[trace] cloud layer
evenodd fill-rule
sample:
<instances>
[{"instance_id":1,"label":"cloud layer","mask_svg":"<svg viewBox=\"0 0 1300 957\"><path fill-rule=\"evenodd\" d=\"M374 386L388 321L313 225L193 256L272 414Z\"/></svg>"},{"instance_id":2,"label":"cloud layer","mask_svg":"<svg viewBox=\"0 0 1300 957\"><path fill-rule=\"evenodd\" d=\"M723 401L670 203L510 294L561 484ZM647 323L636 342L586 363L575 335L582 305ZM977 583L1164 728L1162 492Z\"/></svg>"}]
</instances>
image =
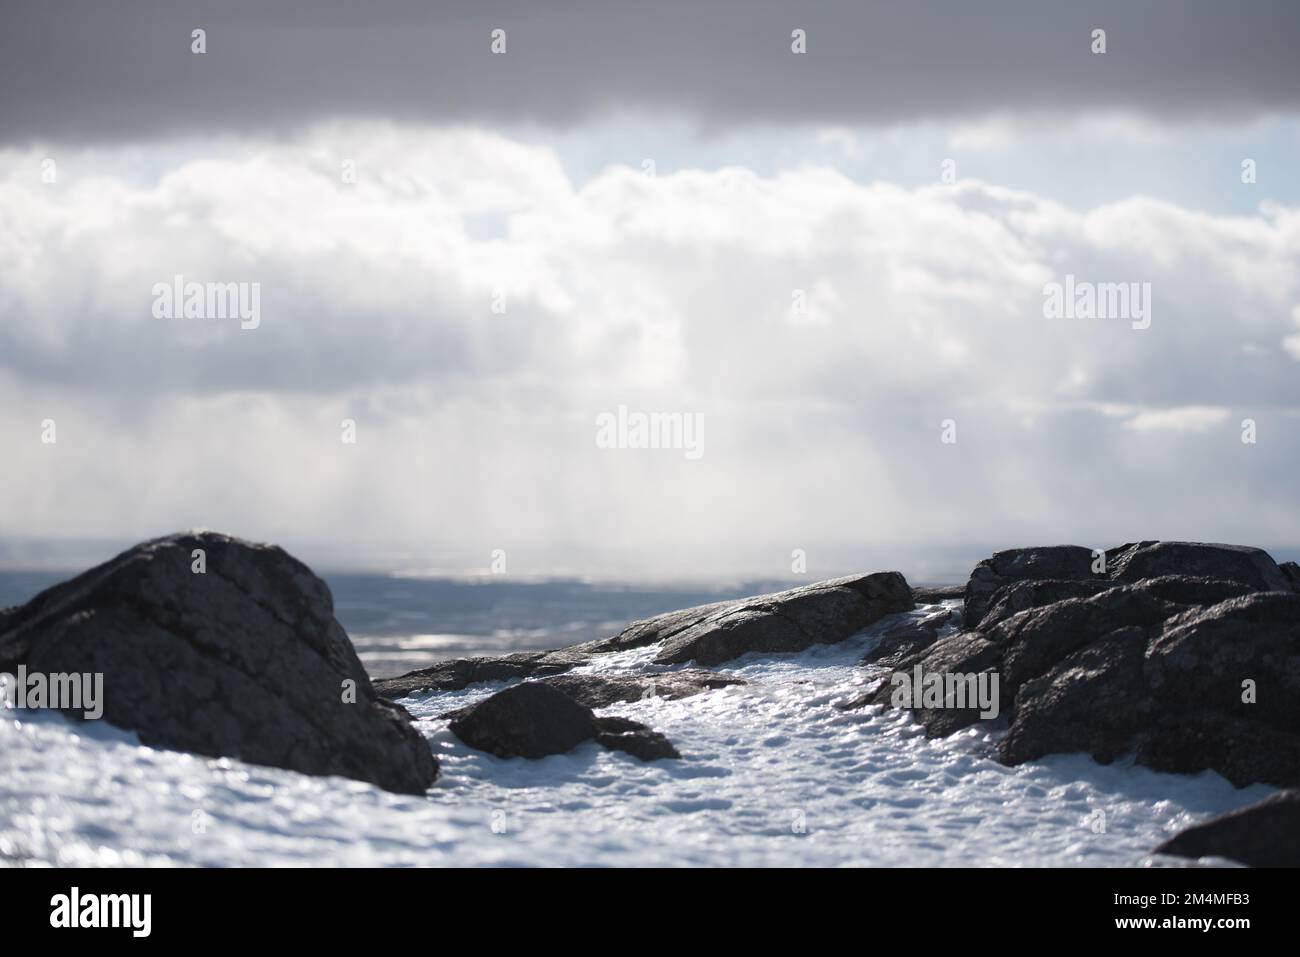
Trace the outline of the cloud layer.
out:
<instances>
[{"instance_id":1,"label":"cloud layer","mask_svg":"<svg viewBox=\"0 0 1300 957\"><path fill-rule=\"evenodd\" d=\"M1300 7L1289 0L1259 0L1242 10L1216 0L1100 1L1084 4L1011 0L902 3L850 0L794 5L767 0L687 0L614 5L589 1L540 8L535 2L395 0L362 4L337 0L230 0L219 5L199 0L130 0L126 2L10 0L0 36L0 140L93 142L221 131L280 133L331 117L385 117L407 122L529 122L568 125L624 110L690 117L706 130L752 123L898 124L1025 114L1053 124L1080 113L1134 114L1169 123L1204 119L1237 122L1300 108ZM489 37L492 29L506 30L505 54L492 55ZM191 53L191 31L206 30L207 53ZM1107 53L1091 52L1091 31L1106 29ZM791 53L791 32L806 30L807 53Z\"/></svg>"},{"instance_id":2,"label":"cloud layer","mask_svg":"<svg viewBox=\"0 0 1300 957\"><path fill-rule=\"evenodd\" d=\"M76 154L60 165L57 183L40 183L41 152L0 153L0 256L9 265L0 278L0 499L10 503L0 535L139 536L199 524L280 540L341 542L464 563L499 547L526 557L529 569L601 572L615 551L639 571L687 572L746 548L747 567L782 575L794 547L1067 539L1105 545L1138 536L1300 540L1296 502L1300 210L1268 206L1252 217L1217 217L1140 197L1080 212L1035 195L968 181L915 189L853 182L827 166L807 166L764 177L739 167L656 176L622 166L575 184L549 149L481 131L341 123L286 141L247 140L211 158L181 158L152 175L128 151ZM260 282L262 325L151 317L152 287L179 274L191 280ZM595 417L618 408L703 414L705 454L597 448ZM1043 318L1044 285L1069 275L1088 282L1151 282L1153 322ZM40 443L42 420L57 421L58 444ZM340 442L340 423L357 421L357 445ZM1256 420L1258 442L1241 443L1242 419ZM956 444L941 442L945 419L955 423Z\"/></svg>"}]
</instances>

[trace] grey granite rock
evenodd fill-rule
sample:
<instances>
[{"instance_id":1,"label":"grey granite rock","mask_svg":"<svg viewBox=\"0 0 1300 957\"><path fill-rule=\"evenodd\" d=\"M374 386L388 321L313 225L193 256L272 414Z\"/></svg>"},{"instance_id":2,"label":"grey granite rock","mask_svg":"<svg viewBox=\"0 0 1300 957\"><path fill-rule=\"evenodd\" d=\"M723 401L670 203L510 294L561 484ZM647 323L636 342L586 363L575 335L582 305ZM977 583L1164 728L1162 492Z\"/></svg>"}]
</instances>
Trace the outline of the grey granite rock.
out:
<instances>
[{"instance_id":1,"label":"grey granite rock","mask_svg":"<svg viewBox=\"0 0 1300 957\"><path fill-rule=\"evenodd\" d=\"M4 619L0 631L0 670L14 670L20 663L33 673L103 673L104 721L136 732L145 744L243 760L318 775L343 775L399 792L421 793L434 781L438 766L427 741L413 728L404 710L378 697L334 613L329 588L305 566L276 546L254 544L214 532L169 535L137 546L103 564L46 591ZM195 550L205 553L206 572L194 572Z\"/></svg>"}]
</instances>

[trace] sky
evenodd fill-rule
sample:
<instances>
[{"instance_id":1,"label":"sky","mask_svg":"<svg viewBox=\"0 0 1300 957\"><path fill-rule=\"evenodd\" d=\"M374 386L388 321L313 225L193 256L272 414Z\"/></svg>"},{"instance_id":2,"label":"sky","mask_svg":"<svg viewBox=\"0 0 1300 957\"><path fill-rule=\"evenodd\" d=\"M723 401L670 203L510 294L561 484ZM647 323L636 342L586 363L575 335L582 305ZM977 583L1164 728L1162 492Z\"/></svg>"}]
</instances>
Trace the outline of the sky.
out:
<instances>
[{"instance_id":1,"label":"sky","mask_svg":"<svg viewBox=\"0 0 1300 957\"><path fill-rule=\"evenodd\" d=\"M0 16L0 565L87 554L178 529L200 526L282 543L309 561L330 566L625 578L826 576L875 566L933 570L950 551L1066 541L1101 548L1148 537L1227 541L1285 549L1300 543L1300 56L1300 6L1285 2L963 3L40 3L10 0ZM257 290L257 321L170 313L159 297L177 278ZM692 447L638 448L634 432L608 448L598 425L620 412L669 414L695 425ZM1049 289L1124 283L1133 307L1119 315L1050 314Z\"/></svg>"}]
</instances>

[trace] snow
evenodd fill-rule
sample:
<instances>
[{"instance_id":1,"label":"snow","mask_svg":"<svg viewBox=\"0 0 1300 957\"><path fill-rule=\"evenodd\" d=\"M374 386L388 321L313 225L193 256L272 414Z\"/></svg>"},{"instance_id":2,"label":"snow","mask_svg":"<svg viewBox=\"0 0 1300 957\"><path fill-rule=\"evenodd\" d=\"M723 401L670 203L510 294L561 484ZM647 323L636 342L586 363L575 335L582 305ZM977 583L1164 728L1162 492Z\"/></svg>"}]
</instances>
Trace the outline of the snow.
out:
<instances>
[{"instance_id":1,"label":"snow","mask_svg":"<svg viewBox=\"0 0 1300 957\"><path fill-rule=\"evenodd\" d=\"M500 760L462 745L436 716L501 689L501 683L404 700L442 762L442 774L426 798L395 795L364 784L143 747L132 734L97 723L72 723L50 713L8 712L0 723L0 863L90 866L139 865L645 865L1136 866L1179 863L1147 856L1156 843L1185 826L1273 793L1263 785L1237 790L1212 771L1189 777L1156 773L1126 761L1102 767L1083 755L1058 756L1017 768L1003 767L991 756L1002 727L982 726L933 742L903 713L874 708L844 713L832 707L868 685L872 673L857 663L883 623L847 641L791 655L741 659L720 669L750 682L675 701L651 698L602 711L627 716L665 732L684 759L648 763L590 744L542 761ZM648 648L603 658L579 671L659 671Z\"/></svg>"}]
</instances>

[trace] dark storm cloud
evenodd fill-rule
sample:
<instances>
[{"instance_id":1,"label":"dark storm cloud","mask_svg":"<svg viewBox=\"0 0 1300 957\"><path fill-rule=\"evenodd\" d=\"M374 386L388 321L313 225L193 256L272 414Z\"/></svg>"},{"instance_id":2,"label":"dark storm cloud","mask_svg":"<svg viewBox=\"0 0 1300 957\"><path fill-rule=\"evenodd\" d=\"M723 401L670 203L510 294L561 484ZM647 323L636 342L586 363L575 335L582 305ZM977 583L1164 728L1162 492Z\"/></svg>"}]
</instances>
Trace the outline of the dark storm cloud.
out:
<instances>
[{"instance_id":1,"label":"dark storm cloud","mask_svg":"<svg viewBox=\"0 0 1300 957\"><path fill-rule=\"evenodd\" d=\"M1074 3L1021 0L892 3L652 2L624 3L387 2L187 2L5 0L0 36L0 140L107 141L173 133L274 132L326 117L362 115L433 121L530 121L566 125L622 108L683 113L709 128L752 122L883 123L969 117L1001 110L1064 116L1083 110L1130 110L1164 121L1245 119L1300 107L1300 4L1286 0L1233 5L1216 0ZM1099 57L1088 50L1093 27L1107 30L1108 53ZM798 26L808 32L808 54L790 53L790 31ZM489 53L489 30L507 30L507 55ZM190 30L207 29L208 53L190 54Z\"/></svg>"}]
</instances>

